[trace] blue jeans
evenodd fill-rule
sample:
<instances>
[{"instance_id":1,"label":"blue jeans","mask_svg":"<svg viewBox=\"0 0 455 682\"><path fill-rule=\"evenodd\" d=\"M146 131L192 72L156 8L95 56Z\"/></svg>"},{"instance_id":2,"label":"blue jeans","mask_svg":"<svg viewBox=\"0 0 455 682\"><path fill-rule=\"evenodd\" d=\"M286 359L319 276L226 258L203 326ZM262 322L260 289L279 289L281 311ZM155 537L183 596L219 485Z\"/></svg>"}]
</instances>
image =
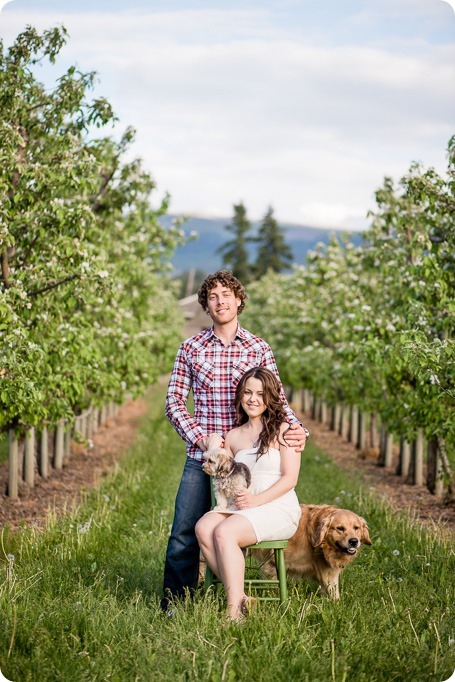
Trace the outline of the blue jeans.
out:
<instances>
[{"instance_id":1,"label":"blue jeans","mask_svg":"<svg viewBox=\"0 0 455 682\"><path fill-rule=\"evenodd\" d=\"M200 550L195 533L195 526L197 522L211 507L211 500L209 476L202 471L202 462L187 457L176 499L174 518L170 537L168 543L165 563L163 589L165 596L161 603L163 609L167 609L168 599L175 597L180 598L184 596L187 591L193 592L197 586Z\"/></svg>"}]
</instances>

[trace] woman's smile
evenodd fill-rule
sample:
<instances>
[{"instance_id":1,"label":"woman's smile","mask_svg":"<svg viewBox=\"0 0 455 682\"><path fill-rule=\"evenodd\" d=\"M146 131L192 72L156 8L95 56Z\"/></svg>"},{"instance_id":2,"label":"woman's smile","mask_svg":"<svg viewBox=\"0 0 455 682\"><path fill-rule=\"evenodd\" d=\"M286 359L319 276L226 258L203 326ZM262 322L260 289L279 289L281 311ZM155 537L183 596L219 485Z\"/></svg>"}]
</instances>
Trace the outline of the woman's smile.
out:
<instances>
[{"instance_id":1,"label":"woman's smile","mask_svg":"<svg viewBox=\"0 0 455 682\"><path fill-rule=\"evenodd\" d=\"M248 416L251 414L255 415L259 414L260 415L265 411L266 407L263 398L263 387L262 383L258 378L251 377L246 381L243 396L241 402L243 408Z\"/></svg>"}]
</instances>

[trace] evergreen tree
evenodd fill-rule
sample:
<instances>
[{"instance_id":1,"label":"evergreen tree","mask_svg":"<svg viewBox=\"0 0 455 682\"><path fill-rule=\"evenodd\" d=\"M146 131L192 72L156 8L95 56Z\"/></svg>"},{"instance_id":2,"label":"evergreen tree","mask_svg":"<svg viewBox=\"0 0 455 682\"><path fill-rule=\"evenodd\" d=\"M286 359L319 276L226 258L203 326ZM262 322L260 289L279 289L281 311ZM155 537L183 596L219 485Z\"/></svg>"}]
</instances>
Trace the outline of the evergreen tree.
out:
<instances>
[{"instance_id":1,"label":"evergreen tree","mask_svg":"<svg viewBox=\"0 0 455 682\"><path fill-rule=\"evenodd\" d=\"M261 278L270 269L278 273L288 268L292 264L293 258L292 250L285 240L284 231L279 225L273 214L273 208L270 206L261 223L256 241L258 245L257 257L254 270L257 278Z\"/></svg>"},{"instance_id":2,"label":"evergreen tree","mask_svg":"<svg viewBox=\"0 0 455 682\"><path fill-rule=\"evenodd\" d=\"M251 228L251 224L247 217L246 209L242 201L238 204L234 204L234 215L231 223L225 227L234 237L217 250L222 255L223 261L223 265L231 269L233 273L242 283L246 283L251 277L251 266L248 261L247 243L254 240L249 235Z\"/></svg>"}]
</instances>

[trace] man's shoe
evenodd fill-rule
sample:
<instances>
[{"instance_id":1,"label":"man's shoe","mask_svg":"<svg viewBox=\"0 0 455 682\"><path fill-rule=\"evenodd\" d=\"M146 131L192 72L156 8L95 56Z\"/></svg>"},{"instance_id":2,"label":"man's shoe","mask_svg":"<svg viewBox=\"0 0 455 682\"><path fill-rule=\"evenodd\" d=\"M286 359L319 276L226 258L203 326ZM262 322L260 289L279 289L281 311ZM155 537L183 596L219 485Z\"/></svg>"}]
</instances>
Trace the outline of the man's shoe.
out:
<instances>
[{"instance_id":1,"label":"man's shoe","mask_svg":"<svg viewBox=\"0 0 455 682\"><path fill-rule=\"evenodd\" d=\"M176 612L172 599L166 598L168 597L163 597L160 602L160 607L163 613L167 618L171 618L175 616Z\"/></svg>"}]
</instances>

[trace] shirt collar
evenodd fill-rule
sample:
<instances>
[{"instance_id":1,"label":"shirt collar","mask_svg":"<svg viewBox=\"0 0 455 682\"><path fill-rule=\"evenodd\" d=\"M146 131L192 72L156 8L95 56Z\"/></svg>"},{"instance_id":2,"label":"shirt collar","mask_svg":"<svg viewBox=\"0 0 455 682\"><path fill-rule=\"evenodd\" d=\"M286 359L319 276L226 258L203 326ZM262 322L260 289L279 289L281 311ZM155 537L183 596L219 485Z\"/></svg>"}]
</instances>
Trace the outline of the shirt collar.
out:
<instances>
[{"instance_id":1,"label":"shirt collar","mask_svg":"<svg viewBox=\"0 0 455 682\"><path fill-rule=\"evenodd\" d=\"M248 338L248 331L241 327L239 323L238 323L237 327L237 331L235 336L234 339L239 339L242 341ZM213 324L212 326L209 330L209 338L215 340L220 341L219 337L215 336Z\"/></svg>"}]
</instances>

